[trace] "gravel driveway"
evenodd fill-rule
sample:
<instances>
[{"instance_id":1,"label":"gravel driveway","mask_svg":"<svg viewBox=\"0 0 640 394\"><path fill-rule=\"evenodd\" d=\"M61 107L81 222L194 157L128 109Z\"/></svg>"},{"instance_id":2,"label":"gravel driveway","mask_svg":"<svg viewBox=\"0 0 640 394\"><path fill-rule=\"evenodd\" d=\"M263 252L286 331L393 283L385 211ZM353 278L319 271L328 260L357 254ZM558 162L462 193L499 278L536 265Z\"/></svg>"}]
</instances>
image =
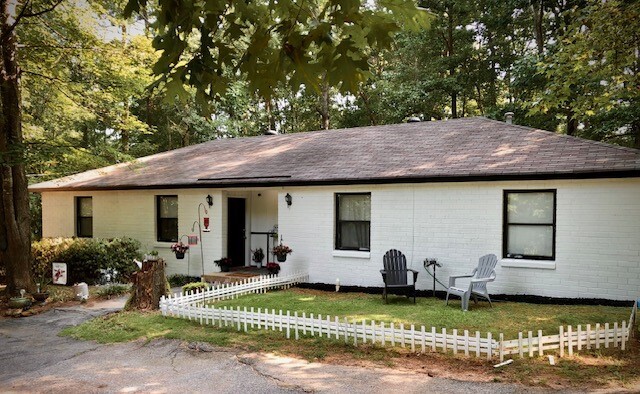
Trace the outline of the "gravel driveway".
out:
<instances>
[{"instance_id":1,"label":"gravel driveway","mask_svg":"<svg viewBox=\"0 0 640 394\"><path fill-rule=\"evenodd\" d=\"M509 384L465 382L384 368L350 367L317 363L265 354L248 354L236 349L219 348L200 343L187 343L175 340L140 341L109 345L105 345L56 336L60 330L93 317L118 310L121 306L119 301L90 308L85 307L61 308L27 318L0 320L0 392L118 392L122 393L143 392L167 393L178 392L255 393L315 392L340 393L389 393L393 392L412 393L501 393L546 392Z\"/></svg>"}]
</instances>

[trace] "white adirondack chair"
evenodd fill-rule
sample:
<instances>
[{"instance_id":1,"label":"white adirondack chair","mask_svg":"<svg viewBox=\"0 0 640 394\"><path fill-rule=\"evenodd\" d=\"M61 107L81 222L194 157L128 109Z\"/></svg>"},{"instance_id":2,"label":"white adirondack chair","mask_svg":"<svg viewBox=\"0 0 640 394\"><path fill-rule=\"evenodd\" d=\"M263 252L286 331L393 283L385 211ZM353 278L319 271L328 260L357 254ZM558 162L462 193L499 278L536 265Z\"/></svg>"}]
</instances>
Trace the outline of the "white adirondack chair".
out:
<instances>
[{"instance_id":1,"label":"white adirondack chair","mask_svg":"<svg viewBox=\"0 0 640 394\"><path fill-rule=\"evenodd\" d=\"M487 289L487 283L494 281L496 276L495 269L497 262L497 257L493 253L480 257L478 265L471 274L467 275L450 276L446 299L446 304L448 305L449 296L452 294L461 297L462 301L462 310L467 312L470 298L472 295L477 303L477 295L487 299L492 307L491 301ZM455 287L456 280L461 278L471 278L468 288Z\"/></svg>"}]
</instances>

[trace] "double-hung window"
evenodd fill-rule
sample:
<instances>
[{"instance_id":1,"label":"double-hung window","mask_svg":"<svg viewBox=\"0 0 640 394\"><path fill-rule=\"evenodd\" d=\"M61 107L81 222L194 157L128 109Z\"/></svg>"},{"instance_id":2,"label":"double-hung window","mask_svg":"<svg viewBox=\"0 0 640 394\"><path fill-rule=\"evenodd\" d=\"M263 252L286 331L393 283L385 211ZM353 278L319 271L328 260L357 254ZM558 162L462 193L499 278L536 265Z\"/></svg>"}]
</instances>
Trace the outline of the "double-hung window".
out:
<instances>
[{"instance_id":1,"label":"double-hung window","mask_svg":"<svg viewBox=\"0 0 640 394\"><path fill-rule=\"evenodd\" d=\"M338 250L351 250L370 251L370 231L371 209L371 193L340 193L335 195L336 213L336 225L335 248Z\"/></svg>"},{"instance_id":2,"label":"double-hung window","mask_svg":"<svg viewBox=\"0 0 640 394\"><path fill-rule=\"evenodd\" d=\"M555 260L556 212L556 190L504 190L503 235L503 257L510 258L516 258L546 260Z\"/></svg>"},{"instance_id":3,"label":"double-hung window","mask_svg":"<svg viewBox=\"0 0 640 394\"><path fill-rule=\"evenodd\" d=\"M91 238L93 235L93 216L92 197L76 197L76 236L84 238Z\"/></svg>"},{"instance_id":4,"label":"double-hung window","mask_svg":"<svg viewBox=\"0 0 640 394\"><path fill-rule=\"evenodd\" d=\"M157 220L157 241L162 242L178 242L178 197L174 195L166 195L164 196L156 196Z\"/></svg>"}]
</instances>

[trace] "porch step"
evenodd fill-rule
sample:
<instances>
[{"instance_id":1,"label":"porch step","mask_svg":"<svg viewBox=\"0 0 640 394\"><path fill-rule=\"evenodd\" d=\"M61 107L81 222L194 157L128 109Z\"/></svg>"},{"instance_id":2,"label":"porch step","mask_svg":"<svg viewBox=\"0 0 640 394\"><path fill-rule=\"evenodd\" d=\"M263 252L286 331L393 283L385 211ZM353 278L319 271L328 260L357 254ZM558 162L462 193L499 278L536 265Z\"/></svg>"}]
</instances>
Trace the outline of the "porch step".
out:
<instances>
[{"instance_id":1,"label":"porch step","mask_svg":"<svg viewBox=\"0 0 640 394\"><path fill-rule=\"evenodd\" d=\"M263 274L267 274L266 269L264 273L262 270L255 269L250 272L243 272L239 271L233 272L219 272L206 274L202 276L202 280L209 283L232 283L239 282L251 277L255 277Z\"/></svg>"}]
</instances>

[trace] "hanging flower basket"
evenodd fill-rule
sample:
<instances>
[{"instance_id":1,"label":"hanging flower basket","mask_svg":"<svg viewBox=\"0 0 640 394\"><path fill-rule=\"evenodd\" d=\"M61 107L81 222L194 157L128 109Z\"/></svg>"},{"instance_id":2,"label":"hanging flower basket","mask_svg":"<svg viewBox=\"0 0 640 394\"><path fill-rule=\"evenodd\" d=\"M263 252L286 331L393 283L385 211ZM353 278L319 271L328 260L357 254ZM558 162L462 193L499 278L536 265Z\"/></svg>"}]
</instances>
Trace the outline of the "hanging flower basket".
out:
<instances>
[{"instance_id":1,"label":"hanging flower basket","mask_svg":"<svg viewBox=\"0 0 640 394\"><path fill-rule=\"evenodd\" d=\"M276 257L279 262L285 262L288 254L292 253L292 249L290 248L286 245L281 244L276 246L272 249L272 252Z\"/></svg>"},{"instance_id":2,"label":"hanging flower basket","mask_svg":"<svg viewBox=\"0 0 640 394\"><path fill-rule=\"evenodd\" d=\"M185 253L189 248L189 246L180 242L176 243L171 246L171 250L175 253L177 259L184 259L185 255Z\"/></svg>"}]
</instances>

